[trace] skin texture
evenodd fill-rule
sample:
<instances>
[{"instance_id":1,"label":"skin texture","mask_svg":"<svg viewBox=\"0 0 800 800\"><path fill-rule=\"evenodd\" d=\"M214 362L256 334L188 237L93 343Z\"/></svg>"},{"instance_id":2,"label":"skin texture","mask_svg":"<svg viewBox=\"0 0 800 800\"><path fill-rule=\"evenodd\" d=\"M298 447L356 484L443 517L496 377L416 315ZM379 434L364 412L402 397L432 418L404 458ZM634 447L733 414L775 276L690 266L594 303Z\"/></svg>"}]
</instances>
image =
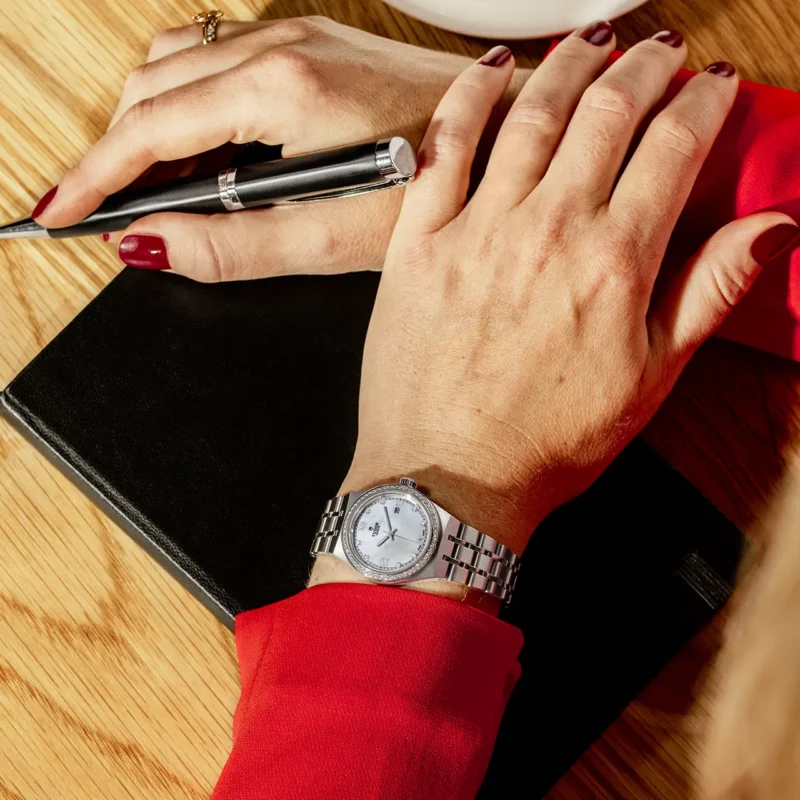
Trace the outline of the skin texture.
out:
<instances>
[{"instance_id":1,"label":"skin texture","mask_svg":"<svg viewBox=\"0 0 800 800\"><path fill-rule=\"evenodd\" d=\"M485 175L474 195L468 199L471 164L481 131L514 72L511 60L495 68L476 63L462 73L440 103L422 144L418 177L410 186L389 249L365 348L360 405L360 433L353 463L341 489L342 494L409 475L449 512L522 554L533 530L551 510L588 487L654 413L690 357L744 295L761 268L750 252L757 237L778 224L794 224L785 214L767 213L736 221L718 232L660 293L653 291L670 235L701 166L730 109L737 90L737 78L701 73L654 119L629 161L624 162L636 130L686 58L686 48L652 40L640 43L600 76L615 40L597 47L574 35L565 39L529 80L501 127ZM313 582L327 571L330 557L319 557Z\"/></svg>"},{"instance_id":2,"label":"skin texture","mask_svg":"<svg viewBox=\"0 0 800 800\"><path fill-rule=\"evenodd\" d=\"M401 134L418 146L437 103L470 59L409 46L317 17L253 23L221 22L214 46L200 46L201 28L196 25L164 32L154 40L147 63L131 72L107 134L61 179L57 195L37 221L50 228L71 225L93 211L108 194L121 190L155 165L169 177L189 174L198 154L232 143L241 144L257 141L282 146L286 156ZM110 240L116 245L126 235L161 237L171 271L205 282L246 279L289 273L327 273L380 268L402 200L402 190L333 202L209 216L162 214L144 218ZM528 74L521 72L509 88L508 105Z\"/></svg>"},{"instance_id":3,"label":"skin texture","mask_svg":"<svg viewBox=\"0 0 800 800\"><path fill-rule=\"evenodd\" d=\"M800 739L796 722L800 713L800 564L800 509L797 502L800 485L796 463L791 471L795 476L784 488L783 495L759 540L767 541L756 567L738 599L739 607L726 631L726 644L721 659L722 686L715 708L702 771L702 797L708 800L792 800L800 795Z\"/></svg>"}]
</instances>

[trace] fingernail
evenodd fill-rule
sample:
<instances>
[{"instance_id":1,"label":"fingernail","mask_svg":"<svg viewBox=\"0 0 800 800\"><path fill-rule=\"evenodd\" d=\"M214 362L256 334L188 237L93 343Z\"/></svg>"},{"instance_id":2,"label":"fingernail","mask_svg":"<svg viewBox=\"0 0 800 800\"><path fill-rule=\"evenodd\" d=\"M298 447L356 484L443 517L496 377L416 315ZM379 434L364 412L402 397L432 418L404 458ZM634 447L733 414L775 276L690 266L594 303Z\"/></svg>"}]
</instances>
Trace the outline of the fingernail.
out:
<instances>
[{"instance_id":1,"label":"fingernail","mask_svg":"<svg viewBox=\"0 0 800 800\"><path fill-rule=\"evenodd\" d=\"M492 67L501 67L509 61L512 55L511 49L503 45L499 45L494 47L483 56L477 63L481 65Z\"/></svg>"},{"instance_id":2,"label":"fingernail","mask_svg":"<svg viewBox=\"0 0 800 800\"><path fill-rule=\"evenodd\" d=\"M721 61L713 63L706 67L704 71L708 73L722 77L730 77L736 74L735 66L728 62Z\"/></svg>"},{"instance_id":3,"label":"fingernail","mask_svg":"<svg viewBox=\"0 0 800 800\"><path fill-rule=\"evenodd\" d=\"M110 234L108 233L103 233L102 236L102 238L104 242L108 242L110 239Z\"/></svg>"},{"instance_id":4,"label":"fingernail","mask_svg":"<svg viewBox=\"0 0 800 800\"><path fill-rule=\"evenodd\" d=\"M681 47L684 41L682 34L677 31L671 30L663 30L653 35L651 39L665 44L676 49Z\"/></svg>"},{"instance_id":5,"label":"fingernail","mask_svg":"<svg viewBox=\"0 0 800 800\"><path fill-rule=\"evenodd\" d=\"M39 200L31 214L31 218L35 219L43 213L52 201L56 194L58 189L58 185L53 187Z\"/></svg>"},{"instance_id":6,"label":"fingernail","mask_svg":"<svg viewBox=\"0 0 800 800\"><path fill-rule=\"evenodd\" d=\"M127 235L120 241L118 253L120 258L127 266L147 270L165 270L170 269L165 243L161 237L149 235Z\"/></svg>"},{"instance_id":7,"label":"fingernail","mask_svg":"<svg viewBox=\"0 0 800 800\"><path fill-rule=\"evenodd\" d=\"M792 245L800 245L800 230L798 226L787 223L781 223L767 230L756 239L751 248L752 258L759 264L765 264L791 249Z\"/></svg>"},{"instance_id":8,"label":"fingernail","mask_svg":"<svg viewBox=\"0 0 800 800\"><path fill-rule=\"evenodd\" d=\"M582 29L576 32L577 36L595 46L602 46L610 42L613 35L613 28L610 22L604 21L599 21L589 25Z\"/></svg>"}]
</instances>

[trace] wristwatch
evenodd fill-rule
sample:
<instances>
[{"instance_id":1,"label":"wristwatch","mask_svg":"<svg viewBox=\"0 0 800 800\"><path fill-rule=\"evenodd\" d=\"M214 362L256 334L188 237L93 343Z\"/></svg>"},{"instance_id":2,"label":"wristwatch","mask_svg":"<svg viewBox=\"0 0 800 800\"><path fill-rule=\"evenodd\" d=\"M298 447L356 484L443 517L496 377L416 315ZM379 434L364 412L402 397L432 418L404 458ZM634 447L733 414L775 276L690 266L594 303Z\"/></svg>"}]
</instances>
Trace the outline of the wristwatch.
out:
<instances>
[{"instance_id":1,"label":"wristwatch","mask_svg":"<svg viewBox=\"0 0 800 800\"><path fill-rule=\"evenodd\" d=\"M346 562L371 581L386 584L399 585L428 578L437 578L465 586L499 598L507 604L514 588L520 563L518 557L501 543L463 523L426 497L411 478L401 478L397 484L387 484L337 497L327 502L314 538L311 553L314 557L321 553L330 554Z\"/></svg>"}]
</instances>

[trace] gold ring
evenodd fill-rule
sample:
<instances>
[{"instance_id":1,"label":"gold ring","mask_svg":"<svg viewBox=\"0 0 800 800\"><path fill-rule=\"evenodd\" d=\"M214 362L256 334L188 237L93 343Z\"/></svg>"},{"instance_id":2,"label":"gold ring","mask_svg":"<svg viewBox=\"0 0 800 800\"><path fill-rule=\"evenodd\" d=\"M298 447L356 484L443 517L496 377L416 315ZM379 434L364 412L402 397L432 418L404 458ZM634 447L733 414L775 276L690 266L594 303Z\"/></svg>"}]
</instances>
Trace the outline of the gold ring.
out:
<instances>
[{"instance_id":1,"label":"gold ring","mask_svg":"<svg viewBox=\"0 0 800 800\"><path fill-rule=\"evenodd\" d=\"M196 14L192 17L192 21L203 26L203 46L216 41L218 23L224 15L224 12L217 10L211 10Z\"/></svg>"}]
</instances>

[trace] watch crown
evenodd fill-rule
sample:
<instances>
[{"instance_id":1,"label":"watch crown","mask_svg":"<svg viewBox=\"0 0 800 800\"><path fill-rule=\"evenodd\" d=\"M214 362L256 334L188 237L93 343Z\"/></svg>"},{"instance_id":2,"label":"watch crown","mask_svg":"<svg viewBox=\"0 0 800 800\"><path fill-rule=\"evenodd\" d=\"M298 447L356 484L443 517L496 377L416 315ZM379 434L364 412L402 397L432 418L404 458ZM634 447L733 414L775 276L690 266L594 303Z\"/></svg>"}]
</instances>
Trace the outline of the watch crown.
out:
<instances>
[{"instance_id":1,"label":"watch crown","mask_svg":"<svg viewBox=\"0 0 800 800\"><path fill-rule=\"evenodd\" d=\"M416 481L410 478L404 477L401 477L398 482L399 485L407 486L413 489L416 489L417 485Z\"/></svg>"}]
</instances>

